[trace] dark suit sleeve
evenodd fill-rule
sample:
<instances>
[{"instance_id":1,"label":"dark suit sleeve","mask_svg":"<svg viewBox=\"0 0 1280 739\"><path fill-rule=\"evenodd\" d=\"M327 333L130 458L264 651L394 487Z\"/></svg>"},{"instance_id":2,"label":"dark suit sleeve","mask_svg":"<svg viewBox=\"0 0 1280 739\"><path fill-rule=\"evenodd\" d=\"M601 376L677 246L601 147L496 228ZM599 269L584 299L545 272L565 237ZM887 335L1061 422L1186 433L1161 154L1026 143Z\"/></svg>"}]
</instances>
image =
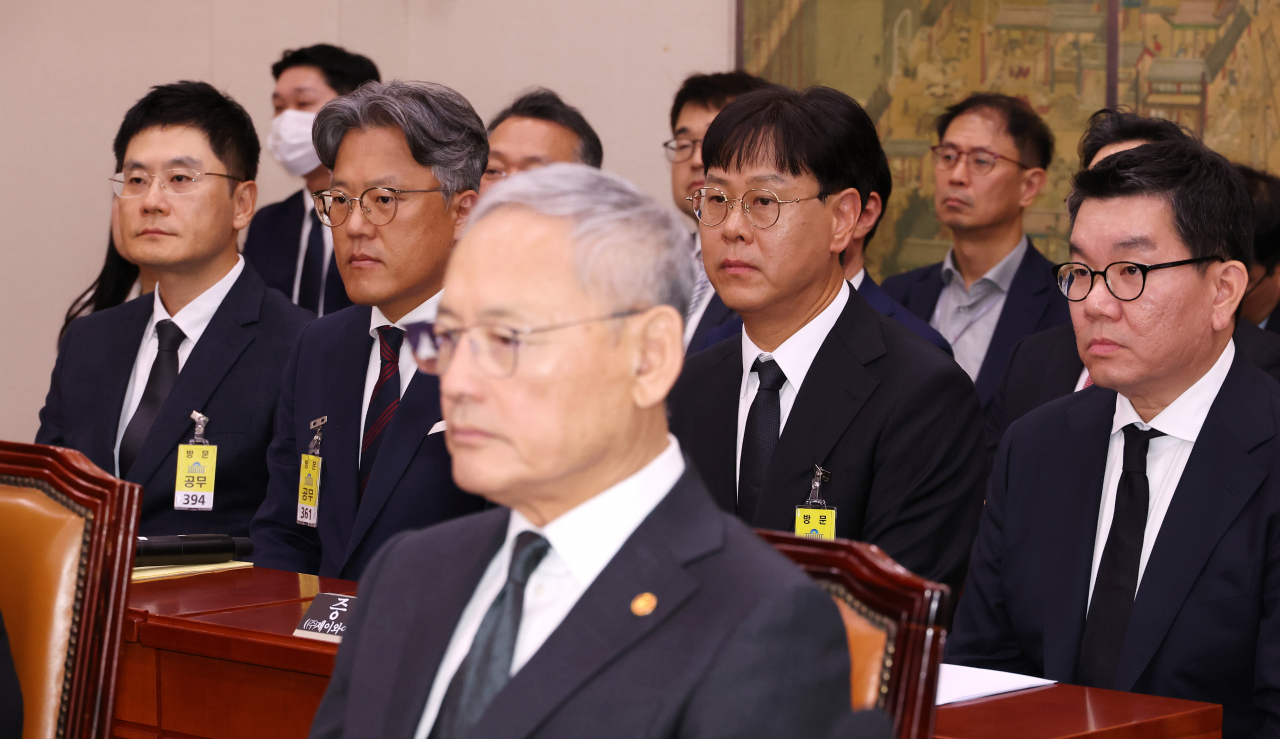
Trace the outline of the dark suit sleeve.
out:
<instances>
[{"instance_id":1,"label":"dark suit sleeve","mask_svg":"<svg viewBox=\"0 0 1280 739\"><path fill-rule=\"evenodd\" d=\"M23 703L20 685L16 673L2 615L0 615L0 717L4 717L0 724L0 739L20 739L23 734Z\"/></svg>"},{"instance_id":2,"label":"dark suit sleeve","mask_svg":"<svg viewBox=\"0 0 1280 739\"><path fill-rule=\"evenodd\" d=\"M1280 737L1280 531L1273 528L1269 532L1266 567L1263 577L1263 604L1256 648L1254 698L1255 704L1265 717L1264 727L1251 736L1256 737Z\"/></svg>"},{"instance_id":3,"label":"dark suit sleeve","mask_svg":"<svg viewBox=\"0 0 1280 739\"><path fill-rule=\"evenodd\" d=\"M63 373L64 363L75 327L74 323L69 328L61 343L44 405L39 413L40 425L34 443L55 446L66 446L63 432L61 378Z\"/></svg>"},{"instance_id":4,"label":"dark suit sleeve","mask_svg":"<svg viewBox=\"0 0 1280 739\"><path fill-rule=\"evenodd\" d=\"M985 425L977 396L967 376L956 364L937 365L917 382L910 384L892 411L876 450L873 480L862 533L863 540L877 545L903 566L922 577L947 584L956 594L963 583L970 549L977 529L989 465L985 444Z\"/></svg>"},{"instance_id":5,"label":"dark suit sleeve","mask_svg":"<svg viewBox=\"0 0 1280 739\"><path fill-rule=\"evenodd\" d=\"M973 547L968 576L950 634L946 661L955 664L1041 676L1040 671L1025 654L1016 638L1007 608L1001 573L1007 505L1008 470L1011 444L1007 436L997 454L976 540Z\"/></svg>"},{"instance_id":6,"label":"dark suit sleeve","mask_svg":"<svg viewBox=\"0 0 1280 739\"><path fill-rule=\"evenodd\" d=\"M297 524L297 490L301 459L295 428L294 407L300 353L307 334L305 328L295 343L283 376L276 412L275 433L267 452L269 479L266 497L249 526L254 546L253 560L256 566L310 574L318 574L321 560L321 545L317 529Z\"/></svg>"},{"instance_id":7,"label":"dark suit sleeve","mask_svg":"<svg viewBox=\"0 0 1280 739\"><path fill-rule=\"evenodd\" d=\"M1019 360L1019 353L1025 343L1025 339L1020 341L1014 346L1000 384L995 393L987 409L987 442L989 453L993 457L1001 439L1011 420L1006 417L1008 412L1007 405L1008 395L1012 378L1016 374L1012 371L1016 366Z\"/></svg>"},{"instance_id":8,"label":"dark suit sleeve","mask_svg":"<svg viewBox=\"0 0 1280 739\"><path fill-rule=\"evenodd\" d=\"M315 714L308 739L341 739L344 735L348 696L350 688L352 665L358 651L367 609L374 599L382 566L388 559L393 557L399 539L413 532L401 532L389 540L372 559L359 581L358 596L353 607L347 633L343 638L337 654L331 678L321 703Z\"/></svg>"},{"instance_id":9,"label":"dark suit sleeve","mask_svg":"<svg viewBox=\"0 0 1280 739\"><path fill-rule=\"evenodd\" d=\"M833 736L839 727L847 726L851 698L849 653L841 617L830 597L814 587L798 586L760 604L728 639L689 700L676 736L691 739L750 738L773 739L810 739ZM889 738L888 731L852 735Z\"/></svg>"}]
</instances>

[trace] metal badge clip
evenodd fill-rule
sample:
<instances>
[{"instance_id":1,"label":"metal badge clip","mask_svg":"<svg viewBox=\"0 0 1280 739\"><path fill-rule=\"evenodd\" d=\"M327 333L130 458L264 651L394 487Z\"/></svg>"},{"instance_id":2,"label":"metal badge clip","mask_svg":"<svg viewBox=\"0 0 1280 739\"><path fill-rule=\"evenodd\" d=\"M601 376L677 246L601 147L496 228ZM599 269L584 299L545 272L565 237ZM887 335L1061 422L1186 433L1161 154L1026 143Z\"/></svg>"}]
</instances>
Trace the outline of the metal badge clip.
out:
<instances>
[{"instance_id":1,"label":"metal badge clip","mask_svg":"<svg viewBox=\"0 0 1280 739\"><path fill-rule=\"evenodd\" d=\"M815 464L815 470L808 499L805 504L806 507L811 507L826 508L825 500L820 497L820 488L823 483L830 481L830 472Z\"/></svg>"},{"instance_id":2,"label":"metal badge clip","mask_svg":"<svg viewBox=\"0 0 1280 739\"><path fill-rule=\"evenodd\" d=\"M193 410L190 417L195 423L194 437L187 443L194 444L208 445L210 443L205 436L205 429L210 419L197 410Z\"/></svg>"},{"instance_id":3,"label":"metal badge clip","mask_svg":"<svg viewBox=\"0 0 1280 739\"><path fill-rule=\"evenodd\" d=\"M319 456L320 452L320 445L322 437L323 425L327 423L327 415L314 420L310 424L310 428L316 431L310 443L308 450L308 454L315 456Z\"/></svg>"}]
</instances>

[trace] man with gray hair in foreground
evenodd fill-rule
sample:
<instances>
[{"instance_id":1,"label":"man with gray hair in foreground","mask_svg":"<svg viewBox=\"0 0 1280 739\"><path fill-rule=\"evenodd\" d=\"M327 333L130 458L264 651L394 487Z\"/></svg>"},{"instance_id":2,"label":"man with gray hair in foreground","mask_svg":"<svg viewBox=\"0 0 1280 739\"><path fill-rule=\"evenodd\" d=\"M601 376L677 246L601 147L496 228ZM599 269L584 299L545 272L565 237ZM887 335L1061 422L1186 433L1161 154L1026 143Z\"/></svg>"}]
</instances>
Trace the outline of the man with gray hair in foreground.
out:
<instances>
[{"instance_id":1,"label":"man with gray hair in foreground","mask_svg":"<svg viewBox=\"0 0 1280 739\"><path fill-rule=\"evenodd\" d=\"M808 577L715 505L668 430L664 401L683 364L682 321L692 283L686 235L675 217L622 179L582 165L557 164L512 178L486 193L450 260L437 322L415 350L439 373L446 436L458 485L499 505L494 509L393 538L373 559L360 584L360 596L311 737L414 737L420 739L563 737L792 737L889 736L888 721L880 714L859 715L850 733L850 664L844 628L834 603Z\"/></svg>"}]
</instances>

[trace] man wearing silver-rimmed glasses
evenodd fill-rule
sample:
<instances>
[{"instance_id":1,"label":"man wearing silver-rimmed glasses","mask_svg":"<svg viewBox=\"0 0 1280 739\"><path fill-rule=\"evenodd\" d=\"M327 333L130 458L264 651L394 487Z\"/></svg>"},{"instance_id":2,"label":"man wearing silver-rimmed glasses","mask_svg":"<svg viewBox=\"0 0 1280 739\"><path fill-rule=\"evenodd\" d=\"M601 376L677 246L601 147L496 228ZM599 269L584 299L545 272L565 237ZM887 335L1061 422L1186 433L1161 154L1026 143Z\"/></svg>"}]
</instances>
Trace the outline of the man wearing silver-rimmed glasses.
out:
<instances>
[{"instance_id":1,"label":"man wearing silver-rimmed glasses","mask_svg":"<svg viewBox=\"0 0 1280 739\"><path fill-rule=\"evenodd\" d=\"M273 443L267 459L272 473L269 494L252 525L256 565L356 580L379 546L398 531L430 525L481 508L483 501L455 487L442 434L438 381L418 371L404 331L407 325L435 321L445 267L455 239L472 209L488 152L483 124L466 99L449 88L429 82L371 82L325 105L313 129L318 156L333 173L331 185L313 196L320 221L332 230L337 264L353 306L317 320L298 340L286 370Z\"/></svg>"},{"instance_id":2,"label":"man wearing silver-rimmed glasses","mask_svg":"<svg viewBox=\"0 0 1280 739\"><path fill-rule=\"evenodd\" d=\"M140 535L219 533L244 536L269 484L264 456L272 435L272 419L288 349L312 315L269 288L237 252L237 233L247 226L254 212L259 145L251 119L239 104L203 82L181 82L154 88L127 112L114 141L117 171L111 182L119 219L121 252L158 276L156 292L73 321L64 338L41 417L36 442L77 449L103 469L144 487ZM180 447L198 436L207 443L198 446L215 458L186 454ZM193 410L208 422L195 424Z\"/></svg>"}]
</instances>

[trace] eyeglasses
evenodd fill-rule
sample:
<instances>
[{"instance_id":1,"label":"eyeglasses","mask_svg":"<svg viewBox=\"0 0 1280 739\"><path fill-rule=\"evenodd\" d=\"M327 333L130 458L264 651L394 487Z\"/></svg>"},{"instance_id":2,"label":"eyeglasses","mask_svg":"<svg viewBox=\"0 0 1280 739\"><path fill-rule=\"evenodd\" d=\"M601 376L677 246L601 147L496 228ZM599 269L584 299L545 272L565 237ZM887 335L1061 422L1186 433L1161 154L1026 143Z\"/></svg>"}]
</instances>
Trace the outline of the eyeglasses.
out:
<instances>
[{"instance_id":1,"label":"eyeglasses","mask_svg":"<svg viewBox=\"0 0 1280 739\"><path fill-rule=\"evenodd\" d=\"M769 228L777 222L780 216L781 204L796 203L806 200L821 199L821 195L782 201L771 190L759 189L748 190L741 199L730 199L721 191L715 188L706 187L698 190L692 196L685 198L694 204L695 214L700 222L711 227L717 226L725 220L734 204L741 203L743 212L752 225L762 229Z\"/></svg>"},{"instance_id":2,"label":"eyeglasses","mask_svg":"<svg viewBox=\"0 0 1280 739\"><path fill-rule=\"evenodd\" d=\"M1095 271L1083 263L1071 262L1055 265L1053 273L1060 289L1070 302L1083 301L1091 292L1096 276L1103 276L1108 289L1116 299L1126 302L1136 300L1143 293L1148 273L1157 270L1212 261L1222 261L1222 257L1210 256L1150 265L1128 262L1113 262L1100 271Z\"/></svg>"},{"instance_id":3,"label":"eyeglasses","mask_svg":"<svg viewBox=\"0 0 1280 739\"><path fill-rule=\"evenodd\" d=\"M527 336L593 323L621 319L640 314L643 309L616 312L605 316L577 320L538 327L512 327L494 324L479 324L467 327L448 328L428 323L406 325L406 336L410 341L420 365L434 353L436 373L442 375L447 372L456 351L464 336L480 370L493 378L509 378L516 370L519 348Z\"/></svg>"},{"instance_id":4,"label":"eyeglasses","mask_svg":"<svg viewBox=\"0 0 1280 739\"><path fill-rule=\"evenodd\" d=\"M967 150L962 150L952 145L938 145L930 148L933 156L935 169L941 172L948 172L954 170L961 160L967 157L970 172L976 175L985 175L990 173L1000 160L1005 160L1023 169L1029 169L1034 168L1019 161L984 148L975 148Z\"/></svg>"},{"instance_id":5,"label":"eyeglasses","mask_svg":"<svg viewBox=\"0 0 1280 739\"><path fill-rule=\"evenodd\" d=\"M184 168L166 170L156 177L141 169L133 169L126 172L121 172L109 179L114 192L118 197L131 198L142 196L149 192L153 178L157 180L160 186L165 192L176 195L183 195L192 193L199 187L200 179L205 176L218 176L238 182L245 180L230 175L210 172L204 173Z\"/></svg>"},{"instance_id":6,"label":"eyeglasses","mask_svg":"<svg viewBox=\"0 0 1280 739\"><path fill-rule=\"evenodd\" d=\"M668 161L672 163L681 163L689 160L692 158L695 148L701 146L703 139L674 139L663 143L663 147Z\"/></svg>"},{"instance_id":7,"label":"eyeglasses","mask_svg":"<svg viewBox=\"0 0 1280 739\"><path fill-rule=\"evenodd\" d=\"M395 217L401 195L411 193L446 192L444 188L410 190L391 188L369 188L358 198L352 198L342 191L334 189L319 191L312 194L318 216L323 224L334 228L345 222L357 203L360 205L363 217L370 223L377 226L386 225Z\"/></svg>"}]
</instances>

